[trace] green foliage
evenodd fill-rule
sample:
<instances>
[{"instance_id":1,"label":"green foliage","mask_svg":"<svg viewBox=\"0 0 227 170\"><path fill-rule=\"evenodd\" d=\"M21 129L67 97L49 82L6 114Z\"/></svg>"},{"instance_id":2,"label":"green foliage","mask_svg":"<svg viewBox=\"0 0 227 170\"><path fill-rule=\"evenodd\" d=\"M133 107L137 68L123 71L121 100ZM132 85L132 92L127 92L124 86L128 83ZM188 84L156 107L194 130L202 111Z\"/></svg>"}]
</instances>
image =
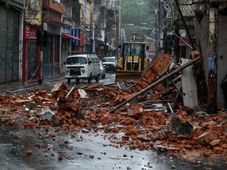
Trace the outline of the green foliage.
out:
<instances>
[{"instance_id":1,"label":"green foliage","mask_svg":"<svg viewBox=\"0 0 227 170\"><path fill-rule=\"evenodd\" d=\"M143 37L144 34L147 34L147 31L143 30L142 27L149 27L149 28L153 27L154 23L154 15L152 14L155 7L155 4L157 0L122 0L122 24L126 31L127 39L135 32L137 33L137 36L139 36ZM141 29L138 27L141 26ZM146 23L146 25L143 24Z\"/></svg>"},{"instance_id":2,"label":"green foliage","mask_svg":"<svg viewBox=\"0 0 227 170\"><path fill-rule=\"evenodd\" d=\"M146 3L146 2L142 5L138 5L138 3L144 2L141 0L123 0L122 3L122 22L125 24L131 24L138 25L142 25L142 23L149 23L151 19L149 15L149 8Z\"/></svg>"}]
</instances>

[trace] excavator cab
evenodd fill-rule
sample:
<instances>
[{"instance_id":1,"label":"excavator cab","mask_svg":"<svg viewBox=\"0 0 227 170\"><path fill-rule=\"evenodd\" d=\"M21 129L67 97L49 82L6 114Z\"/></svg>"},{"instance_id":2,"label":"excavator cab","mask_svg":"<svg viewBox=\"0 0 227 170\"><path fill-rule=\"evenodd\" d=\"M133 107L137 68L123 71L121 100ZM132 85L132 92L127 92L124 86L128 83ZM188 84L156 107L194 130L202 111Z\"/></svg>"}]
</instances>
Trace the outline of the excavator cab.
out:
<instances>
[{"instance_id":1,"label":"excavator cab","mask_svg":"<svg viewBox=\"0 0 227 170\"><path fill-rule=\"evenodd\" d=\"M148 65L147 62L145 55L145 43L141 42L131 42L127 43L124 43L122 48L122 52L121 56L118 60L118 68L116 72L116 81L122 81L131 79L132 80L138 80L141 76L144 70L145 70L145 66Z\"/></svg>"}]
</instances>

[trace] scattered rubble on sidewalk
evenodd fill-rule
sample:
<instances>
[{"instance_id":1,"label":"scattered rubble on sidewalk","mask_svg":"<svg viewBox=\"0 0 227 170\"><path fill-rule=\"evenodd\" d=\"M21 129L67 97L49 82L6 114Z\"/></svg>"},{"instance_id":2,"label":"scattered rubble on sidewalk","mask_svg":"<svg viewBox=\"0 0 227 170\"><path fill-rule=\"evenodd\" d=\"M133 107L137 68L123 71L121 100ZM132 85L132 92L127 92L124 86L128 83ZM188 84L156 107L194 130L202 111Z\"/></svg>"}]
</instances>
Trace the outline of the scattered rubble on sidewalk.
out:
<instances>
[{"instance_id":1,"label":"scattered rubble on sidewalk","mask_svg":"<svg viewBox=\"0 0 227 170\"><path fill-rule=\"evenodd\" d=\"M25 94L11 97L5 96L0 96L0 115L2 123L13 126L17 125L21 125L27 128L33 128L41 126L48 128L51 127L68 132L77 129L81 129L85 134L92 130L97 131L103 131L107 133L110 141L121 146L128 146L132 149L155 149L162 152L167 152L175 155L187 160L197 161L207 157L215 156L227 161L227 135L226 124L227 114L209 115L201 116L197 114L178 106L178 109L173 113L168 113L167 108L171 107L169 103L170 100L162 97L162 93L155 91L144 96L140 96L127 89L125 90L120 88L116 85L109 85L93 84L77 90L75 86L70 89L63 81L55 86L51 91L41 89L37 89ZM19 120L13 119L11 115L19 115L24 118ZM124 104L111 113L111 108L123 103ZM156 84L160 83L159 79ZM60 156L59 160L62 160Z\"/></svg>"}]
</instances>

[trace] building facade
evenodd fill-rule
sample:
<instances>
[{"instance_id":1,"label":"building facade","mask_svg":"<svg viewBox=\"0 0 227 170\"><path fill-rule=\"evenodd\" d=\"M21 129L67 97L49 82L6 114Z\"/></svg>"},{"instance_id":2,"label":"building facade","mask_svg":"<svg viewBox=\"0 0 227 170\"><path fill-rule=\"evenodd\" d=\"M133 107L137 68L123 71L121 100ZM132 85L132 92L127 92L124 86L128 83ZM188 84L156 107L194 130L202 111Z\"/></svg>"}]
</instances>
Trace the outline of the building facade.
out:
<instances>
[{"instance_id":1,"label":"building facade","mask_svg":"<svg viewBox=\"0 0 227 170\"><path fill-rule=\"evenodd\" d=\"M227 107L226 85L225 84L227 76L227 68L225 65L227 61L227 56L226 58L227 50L226 46L227 40L227 35L226 31L227 27L226 23L227 21L227 1L225 0L209 1L193 0L193 4L195 5L196 28L198 40L200 47L203 60L203 66L206 78L207 85L208 89L208 99L212 94L213 98L211 102L217 103L217 108ZM215 77L213 88L210 82L210 76ZM215 90L214 93L211 93L212 90Z\"/></svg>"},{"instance_id":2,"label":"building facade","mask_svg":"<svg viewBox=\"0 0 227 170\"><path fill-rule=\"evenodd\" d=\"M38 30L40 30L42 25L42 0L26 0L25 3L24 27L23 42L23 49L22 70L22 78L23 82L32 81L37 79L40 78L40 70L41 66L40 61L40 46L38 43Z\"/></svg>"},{"instance_id":3,"label":"building facade","mask_svg":"<svg viewBox=\"0 0 227 170\"><path fill-rule=\"evenodd\" d=\"M23 20L24 0L1 0L0 3L0 58L0 74L1 78L0 80L0 84L10 83L16 81L18 81L22 79L22 75L21 62L22 58L23 30Z\"/></svg>"},{"instance_id":4,"label":"building facade","mask_svg":"<svg viewBox=\"0 0 227 170\"><path fill-rule=\"evenodd\" d=\"M1 79L0 84L10 83L16 81L29 82L38 81L42 82L43 79L53 79L64 75L64 63L67 57L71 53L92 53L96 52L103 57L106 48L108 52L108 47L113 44L113 40L115 36L113 25L114 21L108 18L114 18L114 10L113 2L93 0L32 0L0 0L0 70Z\"/></svg>"}]
</instances>

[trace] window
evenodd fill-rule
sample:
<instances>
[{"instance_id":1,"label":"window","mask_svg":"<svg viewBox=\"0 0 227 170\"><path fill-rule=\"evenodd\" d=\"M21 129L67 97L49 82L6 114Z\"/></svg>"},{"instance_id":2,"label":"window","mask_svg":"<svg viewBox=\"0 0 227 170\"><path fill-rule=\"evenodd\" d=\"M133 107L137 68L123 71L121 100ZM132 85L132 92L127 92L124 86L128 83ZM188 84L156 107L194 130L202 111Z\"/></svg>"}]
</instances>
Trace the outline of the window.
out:
<instances>
[{"instance_id":1,"label":"window","mask_svg":"<svg viewBox=\"0 0 227 170\"><path fill-rule=\"evenodd\" d=\"M142 52L143 52L143 46L140 44L132 44L131 47L131 56L141 56Z\"/></svg>"},{"instance_id":2,"label":"window","mask_svg":"<svg viewBox=\"0 0 227 170\"><path fill-rule=\"evenodd\" d=\"M113 58L103 58L103 62L115 62L115 59Z\"/></svg>"},{"instance_id":3,"label":"window","mask_svg":"<svg viewBox=\"0 0 227 170\"><path fill-rule=\"evenodd\" d=\"M144 45L142 44L129 44L131 45L126 44L124 47L124 56L142 56L143 54L144 49Z\"/></svg>"},{"instance_id":4,"label":"window","mask_svg":"<svg viewBox=\"0 0 227 170\"><path fill-rule=\"evenodd\" d=\"M68 58L66 64L72 65L73 64L87 64L87 59L83 57L71 57L73 58Z\"/></svg>"}]
</instances>

